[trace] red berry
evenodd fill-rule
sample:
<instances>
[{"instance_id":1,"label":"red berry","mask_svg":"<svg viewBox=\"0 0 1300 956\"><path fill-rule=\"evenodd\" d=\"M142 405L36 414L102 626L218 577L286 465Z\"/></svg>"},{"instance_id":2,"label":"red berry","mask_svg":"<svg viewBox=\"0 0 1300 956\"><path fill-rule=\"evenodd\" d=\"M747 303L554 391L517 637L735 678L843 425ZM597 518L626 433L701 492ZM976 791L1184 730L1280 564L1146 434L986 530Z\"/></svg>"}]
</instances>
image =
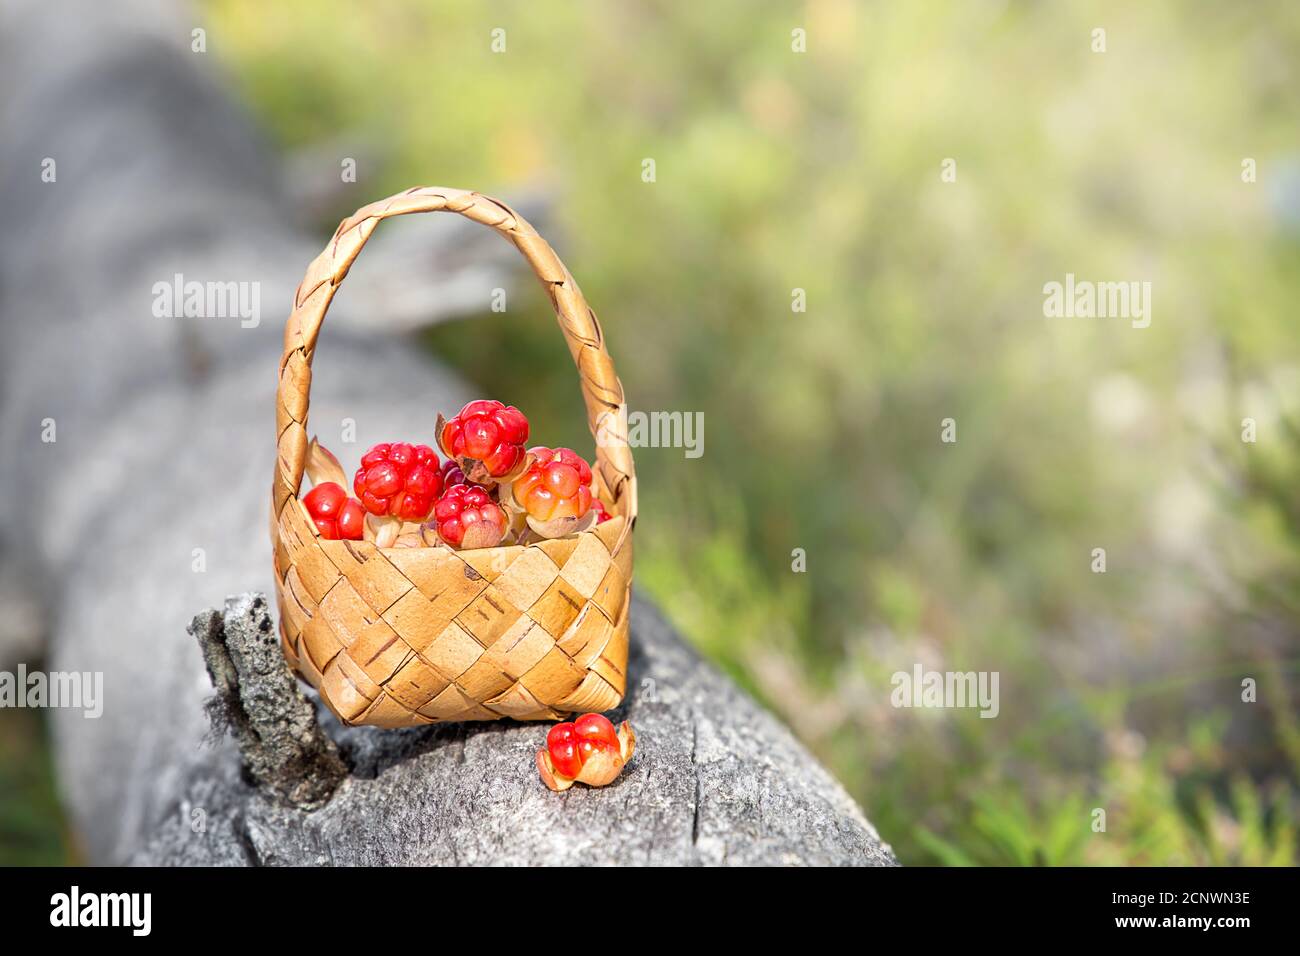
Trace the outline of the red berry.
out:
<instances>
[{"instance_id":1,"label":"red berry","mask_svg":"<svg viewBox=\"0 0 1300 956\"><path fill-rule=\"evenodd\" d=\"M547 747L556 770L568 777L578 777L582 764L578 749L579 740L573 722L564 722L552 727L547 736Z\"/></svg>"},{"instance_id":2,"label":"red berry","mask_svg":"<svg viewBox=\"0 0 1300 956\"><path fill-rule=\"evenodd\" d=\"M434 506L434 522L440 539L455 549L468 549L494 547L504 539L508 523L505 513L484 488L466 484L460 484L450 487Z\"/></svg>"},{"instance_id":3,"label":"red berry","mask_svg":"<svg viewBox=\"0 0 1300 956\"><path fill-rule=\"evenodd\" d=\"M507 476L523 461L529 430L528 420L517 408L492 400L478 400L466 404L457 416L440 424L439 441L444 453L455 459L469 480L482 483Z\"/></svg>"},{"instance_id":4,"label":"red berry","mask_svg":"<svg viewBox=\"0 0 1300 956\"><path fill-rule=\"evenodd\" d=\"M422 521L427 518L443 486L438 456L429 446L404 443L380 443L369 450L363 458L354 478L354 490L367 511L376 515L388 515L410 521Z\"/></svg>"},{"instance_id":5,"label":"red berry","mask_svg":"<svg viewBox=\"0 0 1300 956\"><path fill-rule=\"evenodd\" d=\"M579 737L589 741L602 741L617 747L618 741L615 729L612 723L601 714L589 713L578 718L574 723L575 734Z\"/></svg>"},{"instance_id":6,"label":"red berry","mask_svg":"<svg viewBox=\"0 0 1300 956\"><path fill-rule=\"evenodd\" d=\"M596 523L598 524L612 519L613 515L609 513L604 504L599 498L593 498L592 505L592 509L596 514Z\"/></svg>"},{"instance_id":7,"label":"red berry","mask_svg":"<svg viewBox=\"0 0 1300 956\"><path fill-rule=\"evenodd\" d=\"M339 538L347 540L360 540L364 537L365 509L358 500L350 497L340 513L338 521L338 532Z\"/></svg>"},{"instance_id":8,"label":"red berry","mask_svg":"<svg viewBox=\"0 0 1300 956\"><path fill-rule=\"evenodd\" d=\"M585 766L597 760L604 762L617 761L619 752L617 740L613 743L602 739L584 739L579 741L579 752L581 763Z\"/></svg>"},{"instance_id":9,"label":"red berry","mask_svg":"<svg viewBox=\"0 0 1300 956\"><path fill-rule=\"evenodd\" d=\"M325 482L311 489L302 500L322 537L332 540L344 539L359 540L363 537L364 523L364 511L360 502L348 496L342 486L334 482Z\"/></svg>"},{"instance_id":10,"label":"red berry","mask_svg":"<svg viewBox=\"0 0 1300 956\"><path fill-rule=\"evenodd\" d=\"M443 487L448 489L457 484L467 484L468 482L463 471L455 459L449 457L443 464L441 472L443 483Z\"/></svg>"},{"instance_id":11,"label":"red berry","mask_svg":"<svg viewBox=\"0 0 1300 956\"><path fill-rule=\"evenodd\" d=\"M570 449L536 446L527 452L534 460L526 472L513 482L511 491L514 500L530 517L543 522L559 519L576 519L584 517L592 507L593 497L591 489L592 473L587 462Z\"/></svg>"},{"instance_id":12,"label":"red berry","mask_svg":"<svg viewBox=\"0 0 1300 956\"><path fill-rule=\"evenodd\" d=\"M564 722L552 727L547 736L545 749L538 752L536 760L542 780L551 790L564 791L576 780L594 786L603 786L615 779L633 755L636 739L630 726L625 720L617 732L611 722L600 714L588 713L571 722Z\"/></svg>"}]
</instances>

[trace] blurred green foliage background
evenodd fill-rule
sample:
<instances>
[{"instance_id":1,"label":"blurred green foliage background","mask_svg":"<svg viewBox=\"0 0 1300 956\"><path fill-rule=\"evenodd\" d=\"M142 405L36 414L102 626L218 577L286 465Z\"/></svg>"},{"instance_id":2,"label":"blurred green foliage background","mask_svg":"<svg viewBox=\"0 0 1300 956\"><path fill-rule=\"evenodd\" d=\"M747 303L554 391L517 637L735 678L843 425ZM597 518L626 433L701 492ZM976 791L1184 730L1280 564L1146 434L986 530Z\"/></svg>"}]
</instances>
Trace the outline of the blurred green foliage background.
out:
<instances>
[{"instance_id":1,"label":"blurred green foliage background","mask_svg":"<svg viewBox=\"0 0 1300 956\"><path fill-rule=\"evenodd\" d=\"M210 47L279 145L370 156L339 214L409 184L458 185L511 196L541 190L555 200L544 226L601 317L633 409L703 411L706 453L690 461L677 449L642 449L637 581L704 652L778 713L844 782L906 864L1296 863L1300 734L1295 703L1300 621L1300 344L1293 316L1300 274L1300 9L1290 3L939 3L397 2L211 0L203 5ZM505 314L433 329L426 344L496 397L521 405L547 436L590 451L571 364L540 292L521 286ZM891 673L926 668L1001 672L1001 714L892 708ZM1152 282L1151 327L1135 330L1126 319L1045 319L1042 287L1070 272L1085 280ZM1257 680L1258 702L1242 702L1242 679ZM940 441L942 419L956 420L957 442ZM792 572L792 549L806 549L807 573ZM1107 573L1093 573L1093 548L1106 548ZM1243 418L1256 420L1258 441L1241 441ZM806 290L807 312L792 312L793 289ZM1243 182L1243 159L1256 160L1257 182ZM806 53L791 50L794 29L806 30ZM506 52L492 52L493 29L505 29ZM1094 808L1106 810L1106 832L1093 832ZM655 160L655 182L642 181L643 159Z\"/></svg>"}]
</instances>

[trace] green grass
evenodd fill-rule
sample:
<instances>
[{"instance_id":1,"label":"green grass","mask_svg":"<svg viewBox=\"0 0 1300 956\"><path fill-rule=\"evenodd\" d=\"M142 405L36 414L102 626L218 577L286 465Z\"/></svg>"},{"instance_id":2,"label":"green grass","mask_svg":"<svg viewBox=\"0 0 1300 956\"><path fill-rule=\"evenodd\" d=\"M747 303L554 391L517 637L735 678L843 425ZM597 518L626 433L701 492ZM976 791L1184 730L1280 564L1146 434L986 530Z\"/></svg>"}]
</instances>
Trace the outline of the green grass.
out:
<instances>
[{"instance_id":1,"label":"green grass","mask_svg":"<svg viewBox=\"0 0 1300 956\"><path fill-rule=\"evenodd\" d=\"M417 182L502 190L542 183L560 200L545 227L601 317L633 409L704 412L705 456L641 449L637 581L707 655L780 714L855 794L906 863L1294 863L1299 737L1291 704L1296 669L1284 650L1300 628L1300 502L1294 491L1300 444L1279 422L1299 411L1288 370L1300 367L1300 347L1286 319L1297 289L1297 232L1276 214L1276 173L1297 154L1299 17L1282 2L1245 11L1210 3L1103 4L1090 9L954 4L381 4L358 15L347 3L210 3L215 45L281 143L378 140L393 151L384 169L364 171L351 206ZM431 331L423 343L494 395L522 405L547 439L589 449L573 372L542 296L524 289L505 314ZM1000 671L1003 710L997 719L890 708L890 675L919 661L932 668ZM1065 276L1153 281L1152 324L1042 318L1042 285ZM1239 442L1240 418L1265 420L1257 445ZM1242 184L1239 163L1256 156L1262 181ZM957 444L938 440L943 418L958 419ZM489 52L492 28L507 29L507 54ZM1092 548L1107 548L1107 574L1089 571ZM1243 676L1259 680L1258 702L1239 699ZM790 52L794 26L808 30L808 53ZM1090 52L1094 26L1107 28L1108 52ZM944 157L958 159L957 182L939 180ZM791 312L792 289L805 289L807 312ZM643 158L656 160L657 182L641 181ZM807 572L792 571L792 549L806 550Z\"/></svg>"},{"instance_id":2,"label":"green grass","mask_svg":"<svg viewBox=\"0 0 1300 956\"><path fill-rule=\"evenodd\" d=\"M0 710L0 866L27 865L54 865L71 862L71 848L63 826L53 778L49 746L44 722L37 713L29 710Z\"/></svg>"}]
</instances>

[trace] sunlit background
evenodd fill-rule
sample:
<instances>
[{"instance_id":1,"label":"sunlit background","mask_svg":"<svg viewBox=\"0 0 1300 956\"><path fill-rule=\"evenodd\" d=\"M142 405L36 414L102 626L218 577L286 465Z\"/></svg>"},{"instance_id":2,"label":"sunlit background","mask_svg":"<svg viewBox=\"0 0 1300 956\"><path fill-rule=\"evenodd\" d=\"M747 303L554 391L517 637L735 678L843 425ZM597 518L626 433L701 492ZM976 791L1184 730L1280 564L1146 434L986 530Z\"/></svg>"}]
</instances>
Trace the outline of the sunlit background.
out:
<instances>
[{"instance_id":1,"label":"sunlit background","mask_svg":"<svg viewBox=\"0 0 1300 956\"><path fill-rule=\"evenodd\" d=\"M335 169L341 156L359 157L358 184L319 216L322 237L356 205L418 183L550 198L544 226L600 316L633 410L703 412L704 455L642 448L637 580L695 645L778 714L850 790L905 864L1247 864L1296 862L1300 584L1300 9L1293 4L1153 3L467 3L216 0L201 5L210 51L277 146ZM573 368L541 292L521 285L502 314L434 328L422 342L494 397L519 405L556 440L589 450ZM39 723L26 712L0 715L0 845L15 863L77 858L60 822ZM892 708L890 674L924 668L1000 672L1000 714ZM1152 283L1150 327L1115 318L1045 318L1043 285L1066 277ZM1093 832L1094 808L1106 810L1106 832ZM955 421L956 442L941 441L943 420ZM493 29L504 28L505 52L492 52ZM806 552L806 572L792 571L794 549Z\"/></svg>"}]
</instances>

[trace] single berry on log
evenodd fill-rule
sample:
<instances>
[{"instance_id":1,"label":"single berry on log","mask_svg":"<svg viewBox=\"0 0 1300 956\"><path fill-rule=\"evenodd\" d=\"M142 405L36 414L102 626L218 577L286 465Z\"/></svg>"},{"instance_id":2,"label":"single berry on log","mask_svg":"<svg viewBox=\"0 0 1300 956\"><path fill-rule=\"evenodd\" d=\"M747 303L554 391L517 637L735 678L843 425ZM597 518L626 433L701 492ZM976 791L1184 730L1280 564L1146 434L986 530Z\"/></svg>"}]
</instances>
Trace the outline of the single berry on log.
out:
<instances>
[{"instance_id":1,"label":"single berry on log","mask_svg":"<svg viewBox=\"0 0 1300 956\"><path fill-rule=\"evenodd\" d=\"M575 781L597 787L606 785L614 780L631 759L635 750L636 736L629 723L625 720L616 731L612 723L600 714L588 713L571 722L558 723L547 733L547 748L537 751L536 760L542 782L553 791L567 790Z\"/></svg>"},{"instance_id":2,"label":"single berry on log","mask_svg":"<svg viewBox=\"0 0 1300 956\"><path fill-rule=\"evenodd\" d=\"M400 442L375 444L361 459L361 464L354 477L354 491L367 511L376 516L388 516L406 521L422 522L427 518L443 487L439 458L431 447Z\"/></svg>"},{"instance_id":3,"label":"single berry on log","mask_svg":"<svg viewBox=\"0 0 1300 956\"><path fill-rule=\"evenodd\" d=\"M302 501L322 537L332 540L359 540L363 537L365 512L360 502L348 496L344 488L336 482L324 482L313 488L303 497Z\"/></svg>"},{"instance_id":4,"label":"single berry on log","mask_svg":"<svg viewBox=\"0 0 1300 956\"><path fill-rule=\"evenodd\" d=\"M455 460L470 482L484 484L507 479L523 464L529 431L528 419L517 408L492 400L478 400L466 404L456 416L448 421L439 416L437 426L439 443L444 453Z\"/></svg>"}]
</instances>

